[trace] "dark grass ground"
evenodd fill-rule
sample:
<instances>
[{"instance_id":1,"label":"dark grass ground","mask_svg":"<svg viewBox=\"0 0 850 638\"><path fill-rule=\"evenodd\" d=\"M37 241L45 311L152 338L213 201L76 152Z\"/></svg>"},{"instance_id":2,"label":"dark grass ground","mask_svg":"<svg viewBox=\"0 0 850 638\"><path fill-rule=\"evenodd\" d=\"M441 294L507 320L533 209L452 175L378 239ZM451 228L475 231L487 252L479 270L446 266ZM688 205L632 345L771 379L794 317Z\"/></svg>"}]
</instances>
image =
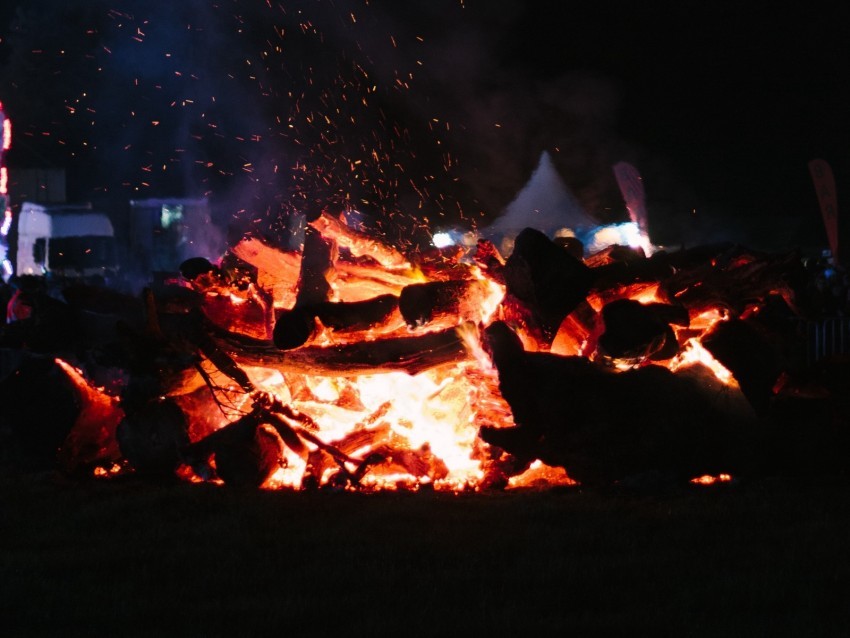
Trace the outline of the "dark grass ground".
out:
<instances>
[{"instance_id":1,"label":"dark grass ground","mask_svg":"<svg viewBox=\"0 0 850 638\"><path fill-rule=\"evenodd\" d=\"M850 636L850 482L765 480L716 488L689 488L648 493L575 489L554 492L452 495L261 492L192 484L153 485L134 480L74 483L45 474L0 479L0 636L496 636L556 635L671 636Z\"/></svg>"}]
</instances>

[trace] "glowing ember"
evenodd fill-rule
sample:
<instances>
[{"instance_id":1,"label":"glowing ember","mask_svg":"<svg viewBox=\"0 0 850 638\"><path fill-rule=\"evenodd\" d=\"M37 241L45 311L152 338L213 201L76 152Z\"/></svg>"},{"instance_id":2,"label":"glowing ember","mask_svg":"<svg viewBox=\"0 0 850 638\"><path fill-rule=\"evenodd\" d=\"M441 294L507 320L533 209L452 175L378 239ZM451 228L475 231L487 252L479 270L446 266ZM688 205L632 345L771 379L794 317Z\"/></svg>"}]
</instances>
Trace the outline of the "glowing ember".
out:
<instances>
[{"instance_id":1,"label":"glowing ember","mask_svg":"<svg viewBox=\"0 0 850 638\"><path fill-rule=\"evenodd\" d=\"M702 485L712 485L720 483L727 483L732 481L731 475L723 473L715 476L709 475L704 475L691 479L691 484Z\"/></svg>"},{"instance_id":2,"label":"glowing ember","mask_svg":"<svg viewBox=\"0 0 850 638\"><path fill-rule=\"evenodd\" d=\"M562 468L549 466L539 460L534 460L527 470L523 473L510 478L508 482L508 489L516 489L540 487L567 486L574 486L579 484L569 477L566 471Z\"/></svg>"},{"instance_id":3,"label":"glowing ember","mask_svg":"<svg viewBox=\"0 0 850 638\"><path fill-rule=\"evenodd\" d=\"M311 433L323 442L345 450L351 457L360 458L376 450L382 451L385 460L375 465L361 484L369 487L392 488L398 484L432 484L437 489L459 489L477 484L483 477L481 444L477 439L479 414L469 399L483 390L473 386L475 362L467 362L456 366L436 368L413 376L402 372L346 378L305 376L292 382L305 385L298 397L289 399L291 406L311 419L319 428ZM286 467L277 471L269 482L273 486L301 487L307 465L304 459L287 450L285 454ZM264 391L291 398L292 391L284 378L271 376L263 386ZM328 481L337 468L328 468L319 479L320 484ZM409 451L416 451L419 458L415 461L403 458ZM421 462L426 457L435 461Z\"/></svg>"},{"instance_id":4,"label":"glowing ember","mask_svg":"<svg viewBox=\"0 0 850 638\"><path fill-rule=\"evenodd\" d=\"M515 489L575 485L568 462L572 449L546 449L548 428L559 427L560 411L535 422L548 395L533 395L551 372L553 392L562 392L558 382L568 369L587 376L583 394L593 396L593 385L625 377L609 386L625 396L651 379L665 380L678 371L698 366L711 370L679 377L714 387L711 372L725 385L737 388L736 379L702 345L701 338L728 317L726 310L668 300L665 286L657 281L610 283L583 294L561 320L556 334L542 332L532 309L505 293L525 271L509 271L509 262L484 259L467 263L461 253L422 257L413 267L399 252L323 213L300 254L276 250L252 238L239 243L233 253L257 270L251 279L229 279L222 267L180 281L196 292L205 339L186 348L194 362L172 372L163 392L185 418L187 443L180 443L176 472L184 480L255 484L266 488L380 490L474 490L497 486ZM608 337L618 329L626 334L646 316L652 330L618 350ZM618 253L610 252L579 272L614 264ZM564 404L563 419L570 419L570 395L551 398ZM700 484L731 480L722 475L695 479ZM150 326L165 339L154 312ZM238 463L240 455L250 458L244 475ZM520 425L515 424L511 405L519 407ZM110 450L103 462L114 463L116 455ZM572 471L585 480L580 464ZM98 472L106 477L117 470L102 469ZM534 380L526 387L525 368ZM502 365L516 360L518 370Z\"/></svg>"},{"instance_id":5,"label":"glowing ember","mask_svg":"<svg viewBox=\"0 0 850 638\"><path fill-rule=\"evenodd\" d=\"M54 361L67 374L73 385L80 407L80 411L71 430L59 451L60 464L68 471L73 471L80 467L96 464L100 466L106 463L113 467L120 456L115 434L117 426L124 415L117 398L107 395L102 389L93 387L85 378L81 372L63 360L58 358Z\"/></svg>"},{"instance_id":6,"label":"glowing ember","mask_svg":"<svg viewBox=\"0 0 850 638\"><path fill-rule=\"evenodd\" d=\"M409 338L411 331L425 335L438 329L455 329L472 357L460 350L460 362L434 366L417 374L384 371L380 374L336 374L333 368L321 375L308 362L298 372L273 365L242 365L250 383L260 392L290 407L301 419L299 433L308 436L305 453L283 446L282 466L266 481L266 487L304 488L306 482L325 486L356 475L357 487L365 489L413 489L424 484L439 490L457 490L478 486L485 477L489 447L477 438L480 425L512 426L513 422L508 408L497 392L498 380L487 355L483 352L476 324L486 325L499 308L505 293L503 285L486 278L477 266L458 267L464 279L447 289L460 291L460 299L438 297L452 310L435 312L423 327L409 328L398 312L370 327L351 330L333 330L316 319L317 328L305 346L330 351L337 346L376 341L390 337ZM421 271L405 270L387 249L378 253L400 269L389 273L385 266L359 265L347 259L337 259L327 276L338 299L372 299L379 281L382 293L427 281ZM257 338L272 326L262 302L256 312L250 312L250 291L229 292L225 286L205 290L204 313L218 326ZM251 410L252 397L211 368L207 373L226 400L230 417L223 413L210 420L208 404L179 399L192 420L208 424L194 433L193 438L201 437ZM257 243L240 243L240 254L269 268L285 262ZM333 237L357 240L359 246L376 247L380 243L354 236L337 223L326 224ZM323 450L336 450L344 456L331 463ZM286 290L295 290L295 283L278 279L275 284ZM296 279L300 273L292 267L277 272ZM184 467L181 474L193 480L193 474ZM260 267L260 278L273 281ZM364 473L357 468L362 464L369 470Z\"/></svg>"},{"instance_id":7,"label":"glowing ember","mask_svg":"<svg viewBox=\"0 0 850 638\"><path fill-rule=\"evenodd\" d=\"M670 361L669 368L674 372L682 368L698 363L702 364L712 371L719 381L731 387L737 388L738 384L731 372L716 360L700 343L697 339L692 338L688 340L679 355Z\"/></svg>"}]
</instances>

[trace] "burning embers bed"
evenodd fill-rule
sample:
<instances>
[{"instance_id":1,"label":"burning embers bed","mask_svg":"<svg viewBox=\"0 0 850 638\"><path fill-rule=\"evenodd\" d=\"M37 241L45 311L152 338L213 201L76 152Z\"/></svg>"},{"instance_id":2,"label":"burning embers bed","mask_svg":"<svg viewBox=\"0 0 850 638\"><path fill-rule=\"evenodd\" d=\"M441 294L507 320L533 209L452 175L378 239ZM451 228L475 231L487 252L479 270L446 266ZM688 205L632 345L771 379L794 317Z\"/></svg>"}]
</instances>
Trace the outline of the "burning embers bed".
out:
<instances>
[{"instance_id":1,"label":"burning embers bed","mask_svg":"<svg viewBox=\"0 0 850 638\"><path fill-rule=\"evenodd\" d=\"M183 263L181 281L146 293L142 323L122 322L109 349L122 381L108 392L59 359L76 405L58 455L61 469L69 472L126 473L270 487L459 490L626 481L659 474L684 481L764 471L766 453L783 463L783 420L775 416L801 397L800 341L789 318L799 313L804 275L797 255L759 255L731 246L706 247L649 257L620 246L581 260L532 229L523 230L506 262L489 243L480 243L471 259L446 251L421 257L415 265L397 251L325 214L310 223L301 255L278 250L255 239L243 239L217 267L200 258ZM68 304L91 316L112 317L103 297L75 292ZM32 379L22 367L4 381L7 394ZM836 425L835 402L829 403L826 420Z\"/></svg>"}]
</instances>

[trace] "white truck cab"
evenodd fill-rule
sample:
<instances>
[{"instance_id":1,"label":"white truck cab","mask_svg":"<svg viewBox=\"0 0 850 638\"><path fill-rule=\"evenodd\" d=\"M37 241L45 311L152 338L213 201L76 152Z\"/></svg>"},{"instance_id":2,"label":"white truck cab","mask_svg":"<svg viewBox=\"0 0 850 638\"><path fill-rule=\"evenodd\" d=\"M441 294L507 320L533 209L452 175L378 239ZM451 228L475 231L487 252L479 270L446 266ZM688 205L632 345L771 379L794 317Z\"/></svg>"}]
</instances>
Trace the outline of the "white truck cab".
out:
<instances>
[{"instance_id":1,"label":"white truck cab","mask_svg":"<svg viewBox=\"0 0 850 638\"><path fill-rule=\"evenodd\" d=\"M16 275L50 276L59 279L86 279L94 277L106 278L115 273L117 266L116 246L113 226L107 214L95 211L89 206L45 205L24 201L17 222L17 242Z\"/></svg>"}]
</instances>

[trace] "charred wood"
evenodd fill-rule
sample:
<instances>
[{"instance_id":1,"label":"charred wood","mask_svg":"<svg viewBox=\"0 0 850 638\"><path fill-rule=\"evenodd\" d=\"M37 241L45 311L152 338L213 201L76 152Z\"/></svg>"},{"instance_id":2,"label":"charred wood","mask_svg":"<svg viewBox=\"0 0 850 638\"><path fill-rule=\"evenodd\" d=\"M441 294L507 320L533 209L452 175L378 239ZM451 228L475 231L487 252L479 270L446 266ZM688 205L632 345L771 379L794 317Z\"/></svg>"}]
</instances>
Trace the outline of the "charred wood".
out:
<instances>
[{"instance_id":1,"label":"charred wood","mask_svg":"<svg viewBox=\"0 0 850 638\"><path fill-rule=\"evenodd\" d=\"M244 438L235 438L230 440L228 445L221 445L215 452L216 473L227 485L241 487L259 487L266 482L281 464L283 450L280 439L276 433L263 427L257 427L247 432Z\"/></svg>"},{"instance_id":2,"label":"charred wood","mask_svg":"<svg viewBox=\"0 0 850 638\"><path fill-rule=\"evenodd\" d=\"M668 359L676 355L679 349L676 336L670 324L685 326L689 325L689 316L686 309L666 304L654 303L645 304L629 299L619 299L605 305L600 313L604 326L604 332L599 336L598 344L603 354L615 359L636 361Z\"/></svg>"},{"instance_id":3,"label":"charred wood","mask_svg":"<svg viewBox=\"0 0 850 638\"><path fill-rule=\"evenodd\" d=\"M115 429L123 414L116 398L106 394L91 385L80 372L65 362L52 358L28 355L23 357L17 369L0 382L0 400L4 408L0 411L0 431L8 431L10 435L9 443L17 449L17 463L24 469L58 469L68 475L85 475L98 466L109 465L121 457L115 439Z\"/></svg>"},{"instance_id":4,"label":"charred wood","mask_svg":"<svg viewBox=\"0 0 850 638\"><path fill-rule=\"evenodd\" d=\"M271 344L259 342L220 332L215 333L211 337L219 349L230 354L236 362L243 365L272 366L284 371L298 372L322 376L352 376L400 371L415 374L440 365L462 361L469 357L462 340L454 327L447 330L417 336L383 339L328 347L308 346L289 351L281 351Z\"/></svg>"},{"instance_id":5,"label":"charred wood","mask_svg":"<svg viewBox=\"0 0 850 638\"><path fill-rule=\"evenodd\" d=\"M335 446L324 442L311 431L317 428L310 418L298 412L267 395L257 394L252 410L238 419L185 448L182 456L201 477L209 477L216 473L225 483L233 485L258 486L266 481L282 461L282 444L310 463L328 459L336 462L342 471L353 476L378 460L374 455L363 461L353 458ZM310 442L315 448L312 453L304 442ZM213 456L215 460L215 471L211 469L210 460ZM353 468L353 475L346 466Z\"/></svg>"},{"instance_id":6,"label":"charred wood","mask_svg":"<svg viewBox=\"0 0 850 638\"><path fill-rule=\"evenodd\" d=\"M750 306L762 304L769 295L780 294L793 305L803 286L805 272L798 254L764 255L734 248L710 261L687 268L682 268L662 282L662 289L666 297L683 305L693 312L722 308L734 316L740 315Z\"/></svg>"},{"instance_id":7,"label":"charred wood","mask_svg":"<svg viewBox=\"0 0 850 638\"><path fill-rule=\"evenodd\" d=\"M299 306L325 302L329 299L331 288L325 274L331 271L335 254L335 246L333 242L326 240L313 228L308 226L306 230L298 283L298 290L295 305Z\"/></svg>"},{"instance_id":8,"label":"charred wood","mask_svg":"<svg viewBox=\"0 0 850 638\"><path fill-rule=\"evenodd\" d=\"M751 322L739 319L732 319L716 323L709 333L702 337L701 344L725 367L731 372L740 386L743 393L760 414L764 414L768 411L774 388L782 373L786 370L780 355L765 334Z\"/></svg>"},{"instance_id":9,"label":"charred wood","mask_svg":"<svg viewBox=\"0 0 850 638\"><path fill-rule=\"evenodd\" d=\"M167 477L173 476L175 471L182 461L182 449L189 444L188 423L185 415L176 403L168 398L152 402L130 413L118 424L116 435L119 447L123 456L139 473L150 476Z\"/></svg>"},{"instance_id":10,"label":"charred wood","mask_svg":"<svg viewBox=\"0 0 850 638\"><path fill-rule=\"evenodd\" d=\"M551 242L543 233L527 227L516 238L513 252L506 262L503 272L508 292L528 306L539 325L547 341L551 342L564 318L584 300L590 289L593 278L591 270L568 252Z\"/></svg>"},{"instance_id":11,"label":"charred wood","mask_svg":"<svg viewBox=\"0 0 850 638\"><path fill-rule=\"evenodd\" d=\"M392 295L383 295L369 300L358 302L325 302L295 307L290 310L284 310L278 317L274 327L273 339L276 346L284 351L304 345L316 331L316 318L324 326L338 332L366 330L384 325L398 308L398 298Z\"/></svg>"},{"instance_id":12,"label":"charred wood","mask_svg":"<svg viewBox=\"0 0 850 638\"><path fill-rule=\"evenodd\" d=\"M665 281L678 272L689 272L696 269L712 268L715 264L743 251L740 247L725 243L714 245L703 245L674 252L660 251L647 258L642 252L622 246L614 246L585 260L592 269L593 280L592 289L596 291L604 291L640 283L659 282Z\"/></svg>"},{"instance_id":13,"label":"charred wood","mask_svg":"<svg viewBox=\"0 0 850 638\"><path fill-rule=\"evenodd\" d=\"M267 479L278 465L282 454L280 439L276 434L265 432L260 433L262 421L260 412L255 410L198 441L190 445L186 442L181 448L181 459L189 464L197 474L203 478L211 478L216 475L228 484L240 486L259 486ZM209 461L214 457L215 461L215 471Z\"/></svg>"},{"instance_id":14,"label":"charred wood","mask_svg":"<svg viewBox=\"0 0 850 638\"><path fill-rule=\"evenodd\" d=\"M448 281L438 281L409 285L403 289L398 301L399 309L406 323L413 328L444 320L456 323L463 321L481 321L481 307L486 295L486 284L480 280L452 280Z\"/></svg>"},{"instance_id":15,"label":"charred wood","mask_svg":"<svg viewBox=\"0 0 850 638\"><path fill-rule=\"evenodd\" d=\"M591 352L595 349L599 329L598 324L600 320L596 311L586 302L582 302L577 308L566 317L559 328L550 348L550 353L566 356L578 356Z\"/></svg>"},{"instance_id":16,"label":"charred wood","mask_svg":"<svg viewBox=\"0 0 850 638\"><path fill-rule=\"evenodd\" d=\"M525 461L539 458L548 464L565 467L570 476L583 483L607 483L650 472L662 472L684 480L706 473L748 471L756 432L754 413L746 401L733 400L723 403L717 399L724 392L734 393L722 386L709 374L691 375L675 374L656 365L618 374L582 358L525 352L519 339L503 324L496 322L487 329L487 341L499 374L499 389L511 407L517 428L481 428L480 437Z\"/></svg>"},{"instance_id":17,"label":"charred wood","mask_svg":"<svg viewBox=\"0 0 850 638\"><path fill-rule=\"evenodd\" d=\"M501 284L505 283L503 270L505 265L505 261L494 245L488 240L479 239L473 255L473 260L481 269L486 271L491 278Z\"/></svg>"},{"instance_id":18,"label":"charred wood","mask_svg":"<svg viewBox=\"0 0 850 638\"><path fill-rule=\"evenodd\" d=\"M73 383L51 356L26 355L16 369L0 382L0 427L10 432L12 441L20 451L19 461L22 465L41 470L55 468L57 459L56 453L72 429L81 409Z\"/></svg>"}]
</instances>

